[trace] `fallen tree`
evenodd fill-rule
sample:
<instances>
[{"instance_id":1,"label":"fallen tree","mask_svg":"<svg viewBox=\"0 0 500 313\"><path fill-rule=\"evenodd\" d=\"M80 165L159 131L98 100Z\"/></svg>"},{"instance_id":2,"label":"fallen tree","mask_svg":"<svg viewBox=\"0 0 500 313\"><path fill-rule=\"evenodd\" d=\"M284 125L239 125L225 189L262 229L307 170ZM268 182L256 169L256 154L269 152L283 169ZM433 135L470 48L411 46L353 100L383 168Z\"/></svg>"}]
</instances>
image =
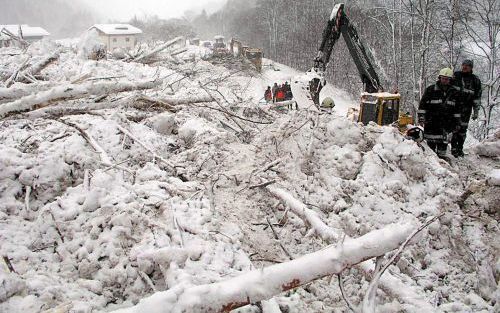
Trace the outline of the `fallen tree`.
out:
<instances>
[{"instance_id":1,"label":"fallen tree","mask_svg":"<svg viewBox=\"0 0 500 313\"><path fill-rule=\"evenodd\" d=\"M148 59L160 52L184 40L184 37L177 37L173 39L148 52L145 52L137 57L131 60L137 62L148 63Z\"/></svg>"},{"instance_id":2,"label":"fallen tree","mask_svg":"<svg viewBox=\"0 0 500 313\"><path fill-rule=\"evenodd\" d=\"M35 93L47 90L54 87L52 83L48 82L40 82L36 84L20 84L9 87L11 88L0 87L0 104L24 97Z\"/></svg>"},{"instance_id":3,"label":"fallen tree","mask_svg":"<svg viewBox=\"0 0 500 313\"><path fill-rule=\"evenodd\" d=\"M45 91L32 95L26 96L18 100L0 105L0 118L4 118L8 113L20 112L42 107L47 106L55 102L83 98L93 95L98 96L129 91L151 89L161 84L161 81L150 81L134 82L122 81L120 82L86 83L87 84L77 85L71 84L55 87Z\"/></svg>"},{"instance_id":4,"label":"fallen tree","mask_svg":"<svg viewBox=\"0 0 500 313\"><path fill-rule=\"evenodd\" d=\"M53 51L53 53L43 57L39 62L32 64L28 62L32 59L29 57L14 71L6 81L5 84L7 88L11 87L14 82L26 82L31 83L36 82L36 76L44 69L53 62L60 58L60 51Z\"/></svg>"},{"instance_id":5,"label":"fallen tree","mask_svg":"<svg viewBox=\"0 0 500 313\"><path fill-rule=\"evenodd\" d=\"M317 213L309 208L299 200L295 198L288 192L282 189L272 186L266 186L267 190L276 197L285 203L288 208L308 225L309 225L316 234L327 243L332 244L339 241L341 234L337 232L322 221ZM387 271L384 275L378 278L382 290L391 296L397 298L402 302L412 307L417 313L421 310L427 312L431 312L436 309L425 299L424 291L415 286L408 285ZM372 260L368 260L356 265L367 278L370 279L376 267Z\"/></svg>"},{"instance_id":6,"label":"fallen tree","mask_svg":"<svg viewBox=\"0 0 500 313\"><path fill-rule=\"evenodd\" d=\"M318 279L338 273L368 259L381 256L401 246L416 227L410 224L393 224L382 229L373 231L356 239L349 239L336 246L331 246L321 250L290 261L255 270L227 280L211 284L197 286L185 289L181 287L174 288L168 291L157 293L150 297L142 300L139 304L131 308L115 311L115 313L130 313L147 312L152 313L185 312L227 312L245 305L265 300L288 290L293 289Z\"/></svg>"},{"instance_id":7,"label":"fallen tree","mask_svg":"<svg viewBox=\"0 0 500 313\"><path fill-rule=\"evenodd\" d=\"M59 59L60 55L60 51L56 50L51 54L46 56L38 62L30 66L27 70L30 74L34 76L37 75L44 69L53 62L54 62Z\"/></svg>"}]
</instances>

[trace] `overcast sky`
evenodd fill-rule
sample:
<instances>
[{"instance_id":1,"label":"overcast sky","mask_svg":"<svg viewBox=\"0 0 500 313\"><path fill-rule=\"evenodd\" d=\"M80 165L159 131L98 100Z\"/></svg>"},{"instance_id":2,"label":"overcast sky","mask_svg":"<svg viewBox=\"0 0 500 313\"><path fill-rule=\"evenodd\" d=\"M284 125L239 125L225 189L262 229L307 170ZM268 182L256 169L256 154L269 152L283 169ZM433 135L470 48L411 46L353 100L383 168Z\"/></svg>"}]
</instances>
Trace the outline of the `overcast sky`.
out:
<instances>
[{"instance_id":1,"label":"overcast sky","mask_svg":"<svg viewBox=\"0 0 500 313\"><path fill-rule=\"evenodd\" d=\"M226 0L79 0L93 8L106 19L121 20L126 21L135 16L136 15L139 17L146 15L157 15L162 18L179 17L183 16L185 11L190 10L200 10L205 7L211 8L216 7L220 7Z\"/></svg>"}]
</instances>

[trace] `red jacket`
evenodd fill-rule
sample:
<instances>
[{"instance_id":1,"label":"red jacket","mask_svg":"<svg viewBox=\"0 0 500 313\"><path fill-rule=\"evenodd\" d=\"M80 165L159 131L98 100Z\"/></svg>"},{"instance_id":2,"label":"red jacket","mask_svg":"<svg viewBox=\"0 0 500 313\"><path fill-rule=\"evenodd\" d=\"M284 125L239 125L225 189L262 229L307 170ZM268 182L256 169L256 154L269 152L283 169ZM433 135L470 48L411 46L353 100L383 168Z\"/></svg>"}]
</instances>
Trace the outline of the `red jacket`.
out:
<instances>
[{"instance_id":1,"label":"red jacket","mask_svg":"<svg viewBox=\"0 0 500 313\"><path fill-rule=\"evenodd\" d=\"M285 94L283 90L281 89L279 90L278 91L276 96L276 100L278 101L281 101L285 99Z\"/></svg>"}]
</instances>

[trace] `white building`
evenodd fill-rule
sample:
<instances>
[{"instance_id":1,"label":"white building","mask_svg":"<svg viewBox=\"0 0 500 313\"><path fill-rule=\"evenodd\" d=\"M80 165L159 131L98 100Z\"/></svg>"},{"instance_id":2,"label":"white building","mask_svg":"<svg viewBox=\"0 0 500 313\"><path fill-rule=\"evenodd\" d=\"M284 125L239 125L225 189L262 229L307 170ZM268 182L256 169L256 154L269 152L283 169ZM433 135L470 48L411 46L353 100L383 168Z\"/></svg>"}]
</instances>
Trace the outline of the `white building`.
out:
<instances>
[{"instance_id":1,"label":"white building","mask_svg":"<svg viewBox=\"0 0 500 313\"><path fill-rule=\"evenodd\" d=\"M15 45L14 40L11 35L24 40L28 42L32 42L43 39L45 37L51 34L41 27L34 27L24 24L22 25L0 25L0 47L5 47Z\"/></svg>"},{"instance_id":2,"label":"white building","mask_svg":"<svg viewBox=\"0 0 500 313\"><path fill-rule=\"evenodd\" d=\"M136 35L142 34L142 30L128 24L97 24L93 26L88 30L97 30L99 37L103 44L105 44L108 51L112 51L116 48L131 49L135 47L137 40Z\"/></svg>"}]
</instances>

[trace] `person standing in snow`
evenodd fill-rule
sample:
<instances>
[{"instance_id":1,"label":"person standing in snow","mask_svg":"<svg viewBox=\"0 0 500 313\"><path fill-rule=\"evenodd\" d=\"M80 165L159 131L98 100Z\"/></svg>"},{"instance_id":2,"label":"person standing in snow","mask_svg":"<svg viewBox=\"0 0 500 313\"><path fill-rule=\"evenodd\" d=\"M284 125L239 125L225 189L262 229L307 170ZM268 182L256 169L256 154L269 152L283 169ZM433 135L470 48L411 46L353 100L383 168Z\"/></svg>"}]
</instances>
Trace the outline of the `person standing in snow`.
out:
<instances>
[{"instance_id":1,"label":"person standing in snow","mask_svg":"<svg viewBox=\"0 0 500 313\"><path fill-rule=\"evenodd\" d=\"M446 155L448 143L448 137L449 133L459 131L461 121L458 103L462 94L459 87L452 85L453 74L453 70L449 68L443 68L439 73L438 80L436 83L427 87L420 101L418 112L418 123L424 127L424 138L427 142L428 146L442 159L447 159Z\"/></svg>"},{"instance_id":2,"label":"person standing in snow","mask_svg":"<svg viewBox=\"0 0 500 313\"><path fill-rule=\"evenodd\" d=\"M264 98L267 103L271 102L273 98L272 93L272 91L270 86L268 86L264 94Z\"/></svg>"},{"instance_id":3,"label":"person standing in snow","mask_svg":"<svg viewBox=\"0 0 500 313\"><path fill-rule=\"evenodd\" d=\"M285 83L285 100L292 100L293 98L293 96L290 84L289 85L287 81Z\"/></svg>"},{"instance_id":4,"label":"person standing in snow","mask_svg":"<svg viewBox=\"0 0 500 313\"><path fill-rule=\"evenodd\" d=\"M472 113L472 119L476 121L481 105L481 98L482 92L480 79L475 75L473 73L473 66L474 64L472 60L464 60L462 63L462 70L454 73L455 85L461 88L463 92L462 100L460 103L461 123L459 131L454 133L451 141L452 153L455 157L464 157L463 147L466 137L469 121Z\"/></svg>"},{"instance_id":5,"label":"person standing in snow","mask_svg":"<svg viewBox=\"0 0 500 313\"><path fill-rule=\"evenodd\" d=\"M273 87L272 88L273 103L276 102L276 95L279 87L278 87L277 83L274 83Z\"/></svg>"},{"instance_id":6,"label":"person standing in snow","mask_svg":"<svg viewBox=\"0 0 500 313\"><path fill-rule=\"evenodd\" d=\"M281 102L285 100L285 94L284 87L283 85L279 87L278 88L276 95L276 102Z\"/></svg>"}]
</instances>

